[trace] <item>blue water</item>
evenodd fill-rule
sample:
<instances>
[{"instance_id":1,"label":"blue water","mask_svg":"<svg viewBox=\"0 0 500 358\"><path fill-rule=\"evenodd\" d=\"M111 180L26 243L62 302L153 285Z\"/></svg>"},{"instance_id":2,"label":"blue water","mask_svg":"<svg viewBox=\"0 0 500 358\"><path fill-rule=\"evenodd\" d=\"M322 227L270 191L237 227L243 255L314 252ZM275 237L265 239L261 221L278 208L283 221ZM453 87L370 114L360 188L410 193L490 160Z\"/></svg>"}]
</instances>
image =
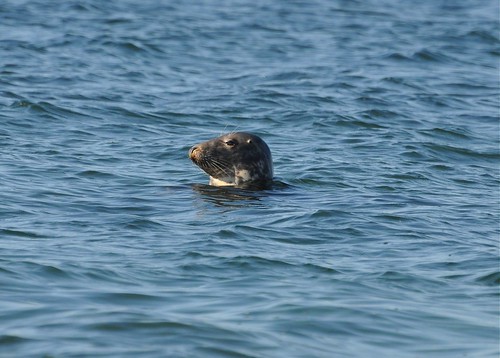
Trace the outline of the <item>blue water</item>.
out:
<instances>
[{"instance_id":1,"label":"blue water","mask_svg":"<svg viewBox=\"0 0 500 358\"><path fill-rule=\"evenodd\" d=\"M432 0L195 1L3 0L0 5L0 357L499 357L500 224L499 75L499 1ZM187 150L194 144L237 129L261 135L273 152L277 186L263 192L208 187L208 177L187 159Z\"/></svg>"}]
</instances>

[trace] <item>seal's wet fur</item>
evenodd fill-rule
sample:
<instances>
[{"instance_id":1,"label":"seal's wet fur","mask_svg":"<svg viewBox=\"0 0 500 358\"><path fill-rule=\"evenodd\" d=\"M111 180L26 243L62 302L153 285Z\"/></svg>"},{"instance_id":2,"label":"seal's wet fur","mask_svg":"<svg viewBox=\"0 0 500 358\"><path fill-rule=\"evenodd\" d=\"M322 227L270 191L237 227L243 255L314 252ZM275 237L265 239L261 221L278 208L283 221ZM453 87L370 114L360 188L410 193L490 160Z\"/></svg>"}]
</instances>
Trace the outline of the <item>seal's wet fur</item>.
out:
<instances>
[{"instance_id":1,"label":"seal's wet fur","mask_svg":"<svg viewBox=\"0 0 500 358\"><path fill-rule=\"evenodd\" d=\"M272 156L268 146L260 137L249 133L240 132L226 134L208 141L193 146L189 151L188 155L190 159L210 176L210 185L219 186L252 187L263 187L267 186L272 182L273 172Z\"/></svg>"}]
</instances>

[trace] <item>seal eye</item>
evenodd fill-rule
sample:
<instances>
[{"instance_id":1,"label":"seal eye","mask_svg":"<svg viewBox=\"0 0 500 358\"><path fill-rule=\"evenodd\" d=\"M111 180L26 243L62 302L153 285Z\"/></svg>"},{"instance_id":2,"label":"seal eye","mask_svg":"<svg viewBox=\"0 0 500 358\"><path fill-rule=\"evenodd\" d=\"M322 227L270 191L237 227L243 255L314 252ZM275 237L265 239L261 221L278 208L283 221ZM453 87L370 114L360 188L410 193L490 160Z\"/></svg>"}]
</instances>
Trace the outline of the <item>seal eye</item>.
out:
<instances>
[{"instance_id":1,"label":"seal eye","mask_svg":"<svg viewBox=\"0 0 500 358\"><path fill-rule=\"evenodd\" d=\"M230 147L233 147L238 143L234 140L230 139L230 140L225 141L225 144Z\"/></svg>"}]
</instances>

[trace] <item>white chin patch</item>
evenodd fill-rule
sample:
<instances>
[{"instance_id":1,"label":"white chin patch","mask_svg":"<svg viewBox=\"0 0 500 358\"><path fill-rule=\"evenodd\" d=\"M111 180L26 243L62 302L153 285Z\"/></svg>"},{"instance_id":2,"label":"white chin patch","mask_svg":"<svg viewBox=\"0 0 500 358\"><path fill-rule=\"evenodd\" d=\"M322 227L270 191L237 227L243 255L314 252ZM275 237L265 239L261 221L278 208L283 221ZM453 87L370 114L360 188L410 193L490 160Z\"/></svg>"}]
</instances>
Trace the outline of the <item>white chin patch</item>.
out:
<instances>
[{"instance_id":1,"label":"white chin patch","mask_svg":"<svg viewBox=\"0 0 500 358\"><path fill-rule=\"evenodd\" d=\"M218 186L234 186L234 182L229 182L219 179L214 178L210 176L210 180L209 185Z\"/></svg>"}]
</instances>

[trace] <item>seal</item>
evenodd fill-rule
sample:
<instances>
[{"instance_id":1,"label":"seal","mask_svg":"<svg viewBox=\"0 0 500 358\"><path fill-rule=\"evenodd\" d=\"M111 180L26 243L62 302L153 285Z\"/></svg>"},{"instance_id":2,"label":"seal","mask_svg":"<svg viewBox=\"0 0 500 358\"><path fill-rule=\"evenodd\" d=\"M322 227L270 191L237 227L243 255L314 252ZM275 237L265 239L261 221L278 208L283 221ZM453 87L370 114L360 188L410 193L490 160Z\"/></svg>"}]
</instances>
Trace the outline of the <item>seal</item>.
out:
<instances>
[{"instance_id":1,"label":"seal","mask_svg":"<svg viewBox=\"0 0 500 358\"><path fill-rule=\"evenodd\" d=\"M254 187L262 188L268 186L272 182L273 176L273 168L271 152L267 144L259 137L250 133L240 132L229 133L196 145L189 150L188 156L193 162L210 176L209 184L215 186Z\"/></svg>"}]
</instances>

